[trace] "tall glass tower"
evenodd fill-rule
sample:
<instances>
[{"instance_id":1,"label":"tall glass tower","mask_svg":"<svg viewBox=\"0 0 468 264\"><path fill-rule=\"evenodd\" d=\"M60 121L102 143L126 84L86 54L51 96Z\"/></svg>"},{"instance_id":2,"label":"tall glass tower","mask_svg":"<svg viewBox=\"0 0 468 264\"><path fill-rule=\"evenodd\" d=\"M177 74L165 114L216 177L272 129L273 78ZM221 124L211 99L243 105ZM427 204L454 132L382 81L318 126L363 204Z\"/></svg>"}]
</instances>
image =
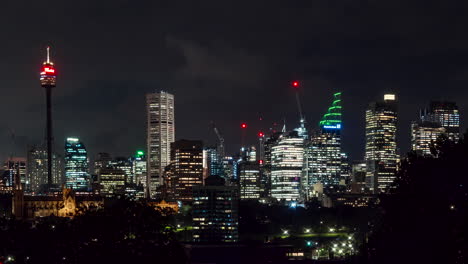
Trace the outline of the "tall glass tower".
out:
<instances>
[{"instance_id":1,"label":"tall glass tower","mask_svg":"<svg viewBox=\"0 0 468 264\"><path fill-rule=\"evenodd\" d=\"M175 141L174 95L161 91L162 92L146 94L147 120L147 188L146 192L148 197L153 198L155 197L158 191L158 187L163 185L163 175L164 169L170 162L170 157L171 143Z\"/></svg>"},{"instance_id":2,"label":"tall glass tower","mask_svg":"<svg viewBox=\"0 0 468 264\"><path fill-rule=\"evenodd\" d=\"M375 193L384 192L390 187L396 177L398 156L397 155L396 133L397 129L397 111L396 98L394 94L385 94L383 101L371 103L366 111L366 138L365 157L367 169L366 180L366 184L369 189Z\"/></svg>"},{"instance_id":3,"label":"tall glass tower","mask_svg":"<svg viewBox=\"0 0 468 264\"><path fill-rule=\"evenodd\" d=\"M65 145L65 169L66 187L69 188L80 191L87 191L90 186L90 181L88 164L87 153L86 149L82 142L77 138L67 138Z\"/></svg>"},{"instance_id":4,"label":"tall glass tower","mask_svg":"<svg viewBox=\"0 0 468 264\"><path fill-rule=\"evenodd\" d=\"M340 92L334 94L332 104L324 115L319 123L320 128L318 132L311 136L311 140L306 148L304 170L305 168L304 178L302 182L303 188L306 193L310 192L311 187L315 184L320 183L327 187L332 187L339 184L342 167L341 144L342 115L341 94Z\"/></svg>"}]
</instances>

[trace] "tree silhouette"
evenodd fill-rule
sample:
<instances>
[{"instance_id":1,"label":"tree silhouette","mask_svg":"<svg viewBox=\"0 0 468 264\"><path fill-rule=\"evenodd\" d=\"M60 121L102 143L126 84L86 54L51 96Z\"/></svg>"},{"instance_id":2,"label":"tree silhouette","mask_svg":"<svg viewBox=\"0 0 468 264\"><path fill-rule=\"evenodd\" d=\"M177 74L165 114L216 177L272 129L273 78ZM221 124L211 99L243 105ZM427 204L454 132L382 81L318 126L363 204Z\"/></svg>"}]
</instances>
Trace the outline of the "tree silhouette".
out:
<instances>
[{"instance_id":1,"label":"tree silhouette","mask_svg":"<svg viewBox=\"0 0 468 264\"><path fill-rule=\"evenodd\" d=\"M468 137L466 136L457 144L441 137L433 147L432 152L436 157L424 157L418 156L414 153L409 153L408 158L403 161L392 193L381 197L381 206L382 210L379 218L374 221L373 231L370 236L364 252L366 261L370 263L468 263L468 254L467 227L468 187Z\"/></svg>"},{"instance_id":2,"label":"tree silhouette","mask_svg":"<svg viewBox=\"0 0 468 264\"><path fill-rule=\"evenodd\" d=\"M17 263L185 263L185 254L182 246L176 239L173 230L173 221L171 216L162 214L158 211L142 202L136 202L124 199L118 199L107 205L102 209L89 210L70 220L65 218L49 217L36 220L33 224L27 222L14 220L2 220L0 231L0 250L0 255L6 256L13 255Z\"/></svg>"}]
</instances>

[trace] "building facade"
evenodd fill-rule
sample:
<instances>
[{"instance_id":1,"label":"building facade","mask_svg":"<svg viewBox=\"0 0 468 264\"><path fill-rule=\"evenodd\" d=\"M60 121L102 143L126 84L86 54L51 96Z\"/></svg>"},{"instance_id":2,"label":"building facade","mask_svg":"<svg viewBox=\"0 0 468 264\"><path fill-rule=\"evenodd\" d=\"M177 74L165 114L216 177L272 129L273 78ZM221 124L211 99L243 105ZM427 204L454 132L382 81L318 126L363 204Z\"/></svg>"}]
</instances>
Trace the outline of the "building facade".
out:
<instances>
[{"instance_id":1,"label":"building facade","mask_svg":"<svg viewBox=\"0 0 468 264\"><path fill-rule=\"evenodd\" d=\"M306 198L309 197L314 185L320 183L327 189L331 189L335 187L339 184L341 175L343 169L342 164L341 140L342 118L341 93L339 92L334 94L333 100L331 105L323 116L319 124L319 130L314 133L305 148L304 167L304 173L302 183L303 194Z\"/></svg>"},{"instance_id":2,"label":"building facade","mask_svg":"<svg viewBox=\"0 0 468 264\"><path fill-rule=\"evenodd\" d=\"M34 146L29 149L27 159L27 170L28 178L30 181L30 192L39 193L45 191L48 183L47 172L47 164L48 160L47 155L47 150L36 146ZM56 154L53 154L52 161L52 182L54 189L59 190L63 182L63 162L62 157Z\"/></svg>"},{"instance_id":3,"label":"building facade","mask_svg":"<svg viewBox=\"0 0 468 264\"><path fill-rule=\"evenodd\" d=\"M424 121L422 122L413 122L411 126L411 140L412 150L416 152L418 155L427 156L432 156L431 149L436 143L438 138L443 135L446 135L446 129L439 124L435 122Z\"/></svg>"},{"instance_id":4,"label":"building facade","mask_svg":"<svg viewBox=\"0 0 468 264\"><path fill-rule=\"evenodd\" d=\"M22 157L11 157L6 160L3 167L4 171L3 179L5 186L10 187L15 187L17 176L19 172L19 177L23 190L30 191L30 180L27 174L27 162L26 158Z\"/></svg>"},{"instance_id":5,"label":"building facade","mask_svg":"<svg viewBox=\"0 0 468 264\"><path fill-rule=\"evenodd\" d=\"M238 242L239 237L238 230L238 189L234 186L225 186L225 180L219 176L211 176L206 179L206 186L195 186L193 189L193 208L192 212L193 230L193 241L204 243L231 243Z\"/></svg>"},{"instance_id":6,"label":"building facade","mask_svg":"<svg viewBox=\"0 0 468 264\"><path fill-rule=\"evenodd\" d=\"M396 138L397 126L397 111L396 98L394 94L386 94L383 101L371 103L366 111L366 135L365 158L367 171L366 180L367 187L374 193L385 192L395 180L397 169L397 163L398 159Z\"/></svg>"},{"instance_id":7,"label":"building facade","mask_svg":"<svg viewBox=\"0 0 468 264\"><path fill-rule=\"evenodd\" d=\"M277 200L292 201L296 201L300 199L300 189L304 158L304 138L297 135L297 131L293 132L285 133L279 137L277 144L272 147L271 156L271 196Z\"/></svg>"},{"instance_id":8,"label":"building facade","mask_svg":"<svg viewBox=\"0 0 468 264\"><path fill-rule=\"evenodd\" d=\"M108 168L104 168L100 170L98 175L99 183L101 187L100 192L101 195L107 197L112 197L118 195L125 195L125 189L127 182L127 176L126 172L121 169Z\"/></svg>"},{"instance_id":9,"label":"building facade","mask_svg":"<svg viewBox=\"0 0 468 264\"><path fill-rule=\"evenodd\" d=\"M85 191L89 190L90 186L90 179L88 162L87 151L83 143L77 138L67 138L65 145L65 182L66 188L68 188L79 191Z\"/></svg>"},{"instance_id":10,"label":"building facade","mask_svg":"<svg viewBox=\"0 0 468 264\"><path fill-rule=\"evenodd\" d=\"M449 139L456 142L460 139L460 115L458 107L455 102L439 101L434 101L430 103L430 104L428 109L424 110L421 116L422 121L430 122L438 124L446 130L446 134Z\"/></svg>"},{"instance_id":11,"label":"building facade","mask_svg":"<svg viewBox=\"0 0 468 264\"><path fill-rule=\"evenodd\" d=\"M242 200L258 200L261 196L263 192L263 185L261 181L260 166L258 162L244 161L239 164L239 176L240 198Z\"/></svg>"},{"instance_id":12,"label":"building facade","mask_svg":"<svg viewBox=\"0 0 468 264\"><path fill-rule=\"evenodd\" d=\"M161 91L162 92L147 94L146 97L147 119L147 171L148 175L147 180L147 195L152 198L156 197L159 187L163 185L163 175L164 169L170 162L170 144L175 141L175 132L174 99L174 95Z\"/></svg>"},{"instance_id":13,"label":"building facade","mask_svg":"<svg viewBox=\"0 0 468 264\"><path fill-rule=\"evenodd\" d=\"M146 182L147 168L147 164L146 157L144 151L138 150L140 151L137 151L135 156L134 156L132 168L133 169L133 173L135 176L135 184L138 186L143 186L144 189L146 189Z\"/></svg>"},{"instance_id":14,"label":"building facade","mask_svg":"<svg viewBox=\"0 0 468 264\"><path fill-rule=\"evenodd\" d=\"M203 185L203 145L202 141L194 140L179 140L171 143L171 164L169 167L169 178L172 198L179 201L193 201L193 196L192 188L195 186L199 186Z\"/></svg>"},{"instance_id":15,"label":"building facade","mask_svg":"<svg viewBox=\"0 0 468 264\"><path fill-rule=\"evenodd\" d=\"M99 174L99 170L103 168L108 168L112 160L112 158L110 154L109 153L101 152L96 155L96 158L94 162L94 174L98 175Z\"/></svg>"}]
</instances>

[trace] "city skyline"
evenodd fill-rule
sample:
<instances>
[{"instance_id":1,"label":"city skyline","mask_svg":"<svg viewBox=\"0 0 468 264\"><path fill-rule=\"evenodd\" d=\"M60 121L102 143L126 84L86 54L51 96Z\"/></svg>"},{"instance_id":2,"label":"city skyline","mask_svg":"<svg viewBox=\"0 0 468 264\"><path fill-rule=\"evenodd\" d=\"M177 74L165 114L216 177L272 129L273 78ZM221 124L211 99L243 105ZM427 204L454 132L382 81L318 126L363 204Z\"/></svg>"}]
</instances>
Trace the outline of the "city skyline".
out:
<instances>
[{"instance_id":1,"label":"city skyline","mask_svg":"<svg viewBox=\"0 0 468 264\"><path fill-rule=\"evenodd\" d=\"M343 92L344 104L342 145L352 160L362 159L364 146L364 121L363 114L368 103L388 92L394 92L399 96L400 112L397 137L402 155L410 149L410 123L418 118L418 110L432 100L456 101L463 114L468 95L462 88L466 87L465 66L465 44L458 27L454 27L447 14L438 14L434 5L428 5L425 11L415 8L409 17L402 9L395 12L415 28L437 23L423 12L432 14L450 31L422 29L417 35L410 34L411 28L397 24L386 14L372 23L365 23L353 16L337 21L331 19L340 15L342 10L318 3L322 14L317 14L304 3L288 3L281 7L270 7L280 15L278 23L286 25L273 33L265 29L278 18L256 12L262 6L256 4L245 9L240 1L235 10L244 17L242 22L231 16L222 17L223 12L212 14L224 31L202 19L207 2L198 7L181 9L171 4L163 12L149 2L143 1L139 4L147 7L143 13L132 13L137 7L129 3L129 8L117 8L128 4L103 2L64 10L62 5L42 5L26 10L14 3L11 7L23 15L12 17L13 12L2 17L10 27L3 29L10 41L0 44L1 49L10 51L2 57L0 76L3 81L5 102L0 109L11 113L0 127L0 144L4 147L3 160L13 152L18 156L25 156L28 144L39 144L44 137L43 105L44 93L37 84L38 65L43 61L43 48L51 44L54 59L58 66L60 89L54 92L54 135L57 147L66 137L75 135L86 141L92 158L99 152L108 152L117 155L128 155L145 146L144 97L147 93L166 90L177 96L175 109L178 120L177 139L201 139L205 142L216 142L216 135L210 134L210 122L214 120L225 137L228 154L236 151L240 143L238 124L242 121L249 123L249 142L256 143L258 112L262 113L265 125L286 119L289 127L297 127L297 112L294 95L289 86L291 80L300 80L302 107L309 126L316 126L327 106L327 98L338 90ZM359 6L365 18L375 18L370 11L384 9L385 3L375 3L376 6ZM182 17L194 21L183 30L176 21ZM49 12L56 14L53 19L40 15ZM462 114L462 131L466 129L466 117ZM248 31L250 24L255 24L253 37ZM359 32L367 32L368 38L359 38ZM40 29L33 26L36 20L42 22ZM74 18L88 22L74 24ZM431 36L438 36L445 40L440 42ZM389 29L388 23L398 29L394 31ZM15 135L15 144L11 139L11 130ZM324 30L318 30L317 24L322 25ZM60 34L51 33L51 27ZM105 9L108 4L116 8ZM456 49L446 49L456 44ZM138 18L125 20L121 17Z\"/></svg>"}]
</instances>

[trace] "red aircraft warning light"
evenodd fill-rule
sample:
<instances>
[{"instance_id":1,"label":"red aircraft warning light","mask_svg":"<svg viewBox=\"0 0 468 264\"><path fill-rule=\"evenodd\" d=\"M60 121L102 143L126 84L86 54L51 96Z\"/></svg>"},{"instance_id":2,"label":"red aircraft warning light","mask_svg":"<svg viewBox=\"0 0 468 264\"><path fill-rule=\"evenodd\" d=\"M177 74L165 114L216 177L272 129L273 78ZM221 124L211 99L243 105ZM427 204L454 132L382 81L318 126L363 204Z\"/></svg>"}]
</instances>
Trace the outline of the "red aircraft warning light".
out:
<instances>
[{"instance_id":1,"label":"red aircraft warning light","mask_svg":"<svg viewBox=\"0 0 468 264\"><path fill-rule=\"evenodd\" d=\"M293 87L297 88L299 86L299 82L297 81L293 81L292 83Z\"/></svg>"},{"instance_id":2,"label":"red aircraft warning light","mask_svg":"<svg viewBox=\"0 0 468 264\"><path fill-rule=\"evenodd\" d=\"M263 137L264 135L264 133L263 132L259 132L258 135L259 137Z\"/></svg>"},{"instance_id":3,"label":"red aircraft warning light","mask_svg":"<svg viewBox=\"0 0 468 264\"><path fill-rule=\"evenodd\" d=\"M241 126L241 128L247 128L247 124L246 123L242 123Z\"/></svg>"}]
</instances>

